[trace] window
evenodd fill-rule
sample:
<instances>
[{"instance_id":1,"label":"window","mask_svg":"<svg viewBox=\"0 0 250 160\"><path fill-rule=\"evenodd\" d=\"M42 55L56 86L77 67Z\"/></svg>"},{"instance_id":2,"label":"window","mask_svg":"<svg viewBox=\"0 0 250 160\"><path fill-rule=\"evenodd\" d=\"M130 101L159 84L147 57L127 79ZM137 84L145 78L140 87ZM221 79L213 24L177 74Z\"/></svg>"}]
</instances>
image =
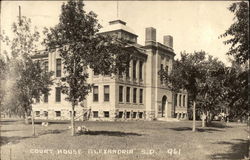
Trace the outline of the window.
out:
<instances>
[{"instance_id":1,"label":"window","mask_svg":"<svg viewBox=\"0 0 250 160\"><path fill-rule=\"evenodd\" d=\"M130 76L129 73L130 75L129 71L130 67L129 69L129 62L127 63L126 72L126 77L130 77Z\"/></svg>"},{"instance_id":2,"label":"window","mask_svg":"<svg viewBox=\"0 0 250 160\"><path fill-rule=\"evenodd\" d=\"M140 100L139 98L139 103L143 103L143 89L140 89L140 98L139 96Z\"/></svg>"},{"instance_id":3,"label":"window","mask_svg":"<svg viewBox=\"0 0 250 160\"><path fill-rule=\"evenodd\" d=\"M118 118L122 118L123 116L123 112L119 112L118 117Z\"/></svg>"},{"instance_id":4,"label":"window","mask_svg":"<svg viewBox=\"0 0 250 160\"><path fill-rule=\"evenodd\" d=\"M56 59L56 77L61 77L61 59Z\"/></svg>"},{"instance_id":5,"label":"window","mask_svg":"<svg viewBox=\"0 0 250 160\"><path fill-rule=\"evenodd\" d=\"M45 61L44 64L44 68L45 72L48 72L48 61Z\"/></svg>"},{"instance_id":6,"label":"window","mask_svg":"<svg viewBox=\"0 0 250 160\"><path fill-rule=\"evenodd\" d=\"M130 87L127 87L126 92L126 102L130 102Z\"/></svg>"},{"instance_id":7,"label":"window","mask_svg":"<svg viewBox=\"0 0 250 160\"><path fill-rule=\"evenodd\" d=\"M132 118L136 118L137 112L133 112L133 114Z\"/></svg>"},{"instance_id":8,"label":"window","mask_svg":"<svg viewBox=\"0 0 250 160\"><path fill-rule=\"evenodd\" d=\"M139 66L139 79L142 80L142 71L143 63L144 62L140 61Z\"/></svg>"},{"instance_id":9,"label":"window","mask_svg":"<svg viewBox=\"0 0 250 160\"><path fill-rule=\"evenodd\" d=\"M48 112L46 111L44 111L44 117L48 117Z\"/></svg>"},{"instance_id":10,"label":"window","mask_svg":"<svg viewBox=\"0 0 250 160\"><path fill-rule=\"evenodd\" d=\"M35 111L35 115L36 117L40 117L40 111Z\"/></svg>"},{"instance_id":11,"label":"window","mask_svg":"<svg viewBox=\"0 0 250 160\"><path fill-rule=\"evenodd\" d=\"M163 70L163 64L161 64L160 69L161 70Z\"/></svg>"},{"instance_id":12,"label":"window","mask_svg":"<svg viewBox=\"0 0 250 160\"><path fill-rule=\"evenodd\" d=\"M99 98L98 93L98 86L94 86L93 89L93 101L96 102L98 101L98 96Z\"/></svg>"},{"instance_id":13,"label":"window","mask_svg":"<svg viewBox=\"0 0 250 160\"><path fill-rule=\"evenodd\" d=\"M168 74L169 71L169 66L167 64L165 69Z\"/></svg>"},{"instance_id":14,"label":"window","mask_svg":"<svg viewBox=\"0 0 250 160\"><path fill-rule=\"evenodd\" d=\"M183 95L183 106L185 106L185 95Z\"/></svg>"},{"instance_id":15,"label":"window","mask_svg":"<svg viewBox=\"0 0 250 160\"><path fill-rule=\"evenodd\" d=\"M130 112L126 112L126 118L130 118Z\"/></svg>"},{"instance_id":16,"label":"window","mask_svg":"<svg viewBox=\"0 0 250 160\"><path fill-rule=\"evenodd\" d=\"M181 100L182 96L183 95L179 95L179 106L181 106L181 104L182 98Z\"/></svg>"},{"instance_id":17,"label":"window","mask_svg":"<svg viewBox=\"0 0 250 160\"><path fill-rule=\"evenodd\" d=\"M56 87L56 102L61 102L61 88L60 87Z\"/></svg>"},{"instance_id":18,"label":"window","mask_svg":"<svg viewBox=\"0 0 250 160\"><path fill-rule=\"evenodd\" d=\"M70 117L72 117L72 111L68 112L70 113ZM76 111L74 111L74 116L76 116Z\"/></svg>"},{"instance_id":19,"label":"window","mask_svg":"<svg viewBox=\"0 0 250 160\"><path fill-rule=\"evenodd\" d=\"M98 118L99 116L98 115L98 111L93 111L93 116L94 118Z\"/></svg>"},{"instance_id":20,"label":"window","mask_svg":"<svg viewBox=\"0 0 250 160\"><path fill-rule=\"evenodd\" d=\"M119 86L119 102L123 102L123 86Z\"/></svg>"},{"instance_id":21,"label":"window","mask_svg":"<svg viewBox=\"0 0 250 160\"><path fill-rule=\"evenodd\" d=\"M136 98L137 96L136 91L137 93L137 88L134 88L133 91L133 103L136 103Z\"/></svg>"},{"instance_id":22,"label":"window","mask_svg":"<svg viewBox=\"0 0 250 160\"><path fill-rule=\"evenodd\" d=\"M109 85L104 85L104 101L109 101L110 93Z\"/></svg>"},{"instance_id":23,"label":"window","mask_svg":"<svg viewBox=\"0 0 250 160\"><path fill-rule=\"evenodd\" d=\"M174 106L177 106L177 94L175 94L174 99Z\"/></svg>"},{"instance_id":24,"label":"window","mask_svg":"<svg viewBox=\"0 0 250 160\"><path fill-rule=\"evenodd\" d=\"M143 118L143 112L139 112L139 118Z\"/></svg>"},{"instance_id":25,"label":"window","mask_svg":"<svg viewBox=\"0 0 250 160\"><path fill-rule=\"evenodd\" d=\"M109 118L109 112L108 111L104 111L104 116L105 118Z\"/></svg>"},{"instance_id":26,"label":"window","mask_svg":"<svg viewBox=\"0 0 250 160\"><path fill-rule=\"evenodd\" d=\"M61 115L61 111L55 111L56 115L56 117L60 117Z\"/></svg>"},{"instance_id":27,"label":"window","mask_svg":"<svg viewBox=\"0 0 250 160\"><path fill-rule=\"evenodd\" d=\"M45 94L44 95L44 103L48 103L48 93L47 93Z\"/></svg>"},{"instance_id":28,"label":"window","mask_svg":"<svg viewBox=\"0 0 250 160\"><path fill-rule=\"evenodd\" d=\"M163 84L163 77L161 75L160 78L161 84ZM163 68L163 64L161 64L160 70L163 71L164 69Z\"/></svg>"},{"instance_id":29,"label":"window","mask_svg":"<svg viewBox=\"0 0 250 160\"><path fill-rule=\"evenodd\" d=\"M133 79L136 79L136 63L137 63L135 59L133 62Z\"/></svg>"}]
</instances>

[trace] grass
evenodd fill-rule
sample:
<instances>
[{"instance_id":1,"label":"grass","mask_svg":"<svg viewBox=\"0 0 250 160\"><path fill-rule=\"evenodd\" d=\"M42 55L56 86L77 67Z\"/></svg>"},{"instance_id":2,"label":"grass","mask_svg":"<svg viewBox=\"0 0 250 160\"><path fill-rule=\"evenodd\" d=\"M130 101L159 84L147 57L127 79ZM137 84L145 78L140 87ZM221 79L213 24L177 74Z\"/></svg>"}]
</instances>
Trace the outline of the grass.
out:
<instances>
[{"instance_id":1,"label":"grass","mask_svg":"<svg viewBox=\"0 0 250 160\"><path fill-rule=\"evenodd\" d=\"M91 130L87 133L72 137L68 128L69 124L65 123L61 124L52 124L47 127L36 124L36 136L32 138L32 129L31 125L26 125L21 121L1 121L1 159L4 160L41 160L58 160L86 160L90 159L99 160L154 160L164 160L168 159L173 160L195 160L218 159L243 159L248 150L246 141L247 135L247 125L226 125L222 123L216 122L212 127L202 128L200 122L197 122L197 132L193 133L191 130L192 122L190 121L173 122L147 121L108 122L77 122L77 125L84 125Z\"/></svg>"}]
</instances>

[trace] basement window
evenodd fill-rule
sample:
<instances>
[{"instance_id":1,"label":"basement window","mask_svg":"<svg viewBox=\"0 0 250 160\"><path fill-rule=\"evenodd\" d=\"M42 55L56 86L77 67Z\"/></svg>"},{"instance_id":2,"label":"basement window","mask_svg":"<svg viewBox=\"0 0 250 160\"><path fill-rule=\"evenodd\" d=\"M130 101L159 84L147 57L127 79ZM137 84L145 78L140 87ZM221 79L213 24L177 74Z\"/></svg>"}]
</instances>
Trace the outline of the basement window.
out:
<instances>
[{"instance_id":1,"label":"basement window","mask_svg":"<svg viewBox=\"0 0 250 160\"><path fill-rule=\"evenodd\" d=\"M130 118L130 112L126 112L126 118Z\"/></svg>"},{"instance_id":2,"label":"basement window","mask_svg":"<svg viewBox=\"0 0 250 160\"><path fill-rule=\"evenodd\" d=\"M105 118L109 118L109 112L108 111L104 111L104 116Z\"/></svg>"},{"instance_id":3,"label":"basement window","mask_svg":"<svg viewBox=\"0 0 250 160\"><path fill-rule=\"evenodd\" d=\"M56 117L60 117L61 115L61 111L55 111L56 115Z\"/></svg>"},{"instance_id":4,"label":"basement window","mask_svg":"<svg viewBox=\"0 0 250 160\"><path fill-rule=\"evenodd\" d=\"M139 118L143 118L143 112L139 112Z\"/></svg>"},{"instance_id":5,"label":"basement window","mask_svg":"<svg viewBox=\"0 0 250 160\"><path fill-rule=\"evenodd\" d=\"M40 111L36 111L35 114L36 117L40 117Z\"/></svg>"},{"instance_id":6,"label":"basement window","mask_svg":"<svg viewBox=\"0 0 250 160\"><path fill-rule=\"evenodd\" d=\"M93 116L94 118L98 118L99 116L98 115L98 111L93 111Z\"/></svg>"},{"instance_id":7,"label":"basement window","mask_svg":"<svg viewBox=\"0 0 250 160\"><path fill-rule=\"evenodd\" d=\"M123 116L123 112L119 112L118 117L118 118L122 118Z\"/></svg>"}]
</instances>

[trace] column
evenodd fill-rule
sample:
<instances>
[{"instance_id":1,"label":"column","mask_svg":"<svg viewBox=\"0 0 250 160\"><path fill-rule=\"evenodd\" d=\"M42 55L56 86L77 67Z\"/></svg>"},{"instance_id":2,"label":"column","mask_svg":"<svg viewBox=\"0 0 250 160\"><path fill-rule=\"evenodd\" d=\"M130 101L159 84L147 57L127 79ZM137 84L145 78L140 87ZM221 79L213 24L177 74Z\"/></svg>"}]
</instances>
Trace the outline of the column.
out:
<instances>
[{"instance_id":1,"label":"column","mask_svg":"<svg viewBox=\"0 0 250 160\"><path fill-rule=\"evenodd\" d=\"M136 82L139 82L139 60L136 59Z\"/></svg>"},{"instance_id":2,"label":"column","mask_svg":"<svg viewBox=\"0 0 250 160\"><path fill-rule=\"evenodd\" d=\"M179 107L179 94L178 92L176 98L177 98L176 102L177 100L177 105L175 106Z\"/></svg>"},{"instance_id":3,"label":"column","mask_svg":"<svg viewBox=\"0 0 250 160\"><path fill-rule=\"evenodd\" d=\"M187 117L187 113L184 113L184 118L186 121Z\"/></svg>"},{"instance_id":4,"label":"column","mask_svg":"<svg viewBox=\"0 0 250 160\"><path fill-rule=\"evenodd\" d=\"M131 81L133 77L133 59L130 60L129 74L129 80Z\"/></svg>"},{"instance_id":5,"label":"column","mask_svg":"<svg viewBox=\"0 0 250 160\"><path fill-rule=\"evenodd\" d=\"M178 111L177 115L177 119L180 119L180 113Z\"/></svg>"},{"instance_id":6,"label":"column","mask_svg":"<svg viewBox=\"0 0 250 160\"><path fill-rule=\"evenodd\" d=\"M188 103L188 95L186 95L185 98L185 106L187 109Z\"/></svg>"},{"instance_id":7,"label":"column","mask_svg":"<svg viewBox=\"0 0 250 160\"><path fill-rule=\"evenodd\" d=\"M147 62L143 61L142 68L142 75L144 83L145 81L145 75L146 77L145 66L146 66L145 63Z\"/></svg>"},{"instance_id":8,"label":"column","mask_svg":"<svg viewBox=\"0 0 250 160\"><path fill-rule=\"evenodd\" d=\"M182 94L179 94L180 97L179 98L180 103L179 106L182 107L182 102L183 104L182 99Z\"/></svg>"},{"instance_id":9,"label":"column","mask_svg":"<svg viewBox=\"0 0 250 160\"><path fill-rule=\"evenodd\" d=\"M126 119L126 110L124 110L123 115L123 119L127 120Z\"/></svg>"},{"instance_id":10,"label":"column","mask_svg":"<svg viewBox=\"0 0 250 160\"><path fill-rule=\"evenodd\" d=\"M169 57L169 72L173 71L172 70L173 65L172 62L172 57Z\"/></svg>"}]
</instances>

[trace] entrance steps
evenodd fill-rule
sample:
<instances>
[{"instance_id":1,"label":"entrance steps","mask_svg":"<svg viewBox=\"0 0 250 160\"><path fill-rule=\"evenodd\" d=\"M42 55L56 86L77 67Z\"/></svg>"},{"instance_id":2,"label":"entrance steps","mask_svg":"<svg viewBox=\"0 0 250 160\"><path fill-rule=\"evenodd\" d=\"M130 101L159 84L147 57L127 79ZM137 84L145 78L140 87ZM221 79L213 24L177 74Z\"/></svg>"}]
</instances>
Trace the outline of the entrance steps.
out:
<instances>
[{"instance_id":1,"label":"entrance steps","mask_svg":"<svg viewBox=\"0 0 250 160\"><path fill-rule=\"evenodd\" d=\"M156 119L159 121L165 121L172 122L176 122L181 121L179 119L175 118L174 118L161 117Z\"/></svg>"}]
</instances>

